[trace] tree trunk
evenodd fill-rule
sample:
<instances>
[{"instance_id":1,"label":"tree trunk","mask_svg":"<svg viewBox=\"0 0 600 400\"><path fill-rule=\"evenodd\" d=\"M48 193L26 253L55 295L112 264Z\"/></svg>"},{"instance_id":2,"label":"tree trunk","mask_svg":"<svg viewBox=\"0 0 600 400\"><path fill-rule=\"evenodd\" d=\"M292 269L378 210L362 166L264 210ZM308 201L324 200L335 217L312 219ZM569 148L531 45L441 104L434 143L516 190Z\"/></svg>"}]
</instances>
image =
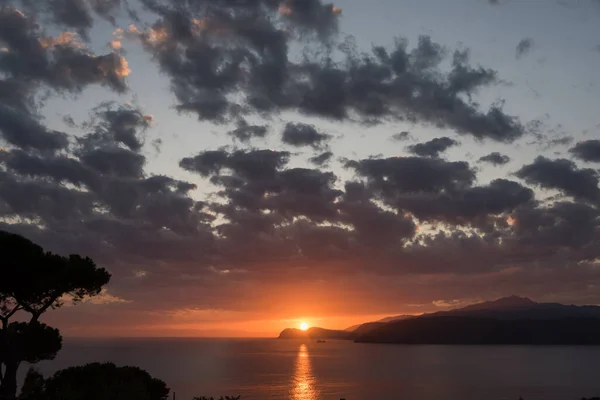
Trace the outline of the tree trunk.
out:
<instances>
[{"instance_id":1,"label":"tree trunk","mask_svg":"<svg viewBox=\"0 0 600 400\"><path fill-rule=\"evenodd\" d=\"M16 398L17 386L17 377L18 363L5 361L5 371L3 379L0 385L0 400L12 400Z\"/></svg>"}]
</instances>

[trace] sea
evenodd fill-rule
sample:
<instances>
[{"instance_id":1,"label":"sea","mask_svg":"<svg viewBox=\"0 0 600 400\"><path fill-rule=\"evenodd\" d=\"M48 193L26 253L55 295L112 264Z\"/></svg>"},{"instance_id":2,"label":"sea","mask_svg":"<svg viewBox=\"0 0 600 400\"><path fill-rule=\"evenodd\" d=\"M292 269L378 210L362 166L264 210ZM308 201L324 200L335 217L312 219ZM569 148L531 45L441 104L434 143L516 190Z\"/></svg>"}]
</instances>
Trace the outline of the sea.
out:
<instances>
[{"instance_id":1,"label":"sea","mask_svg":"<svg viewBox=\"0 0 600 400\"><path fill-rule=\"evenodd\" d=\"M138 366L166 382L178 400L191 400L195 396L242 396L241 400L315 400L319 399L374 400L519 400L578 400L584 397L600 396L600 347L554 346L464 346L360 344L349 341L331 341L264 339L71 339L67 338L56 359L38 364L37 368L46 376L60 369L96 361Z\"/></svg>"}]
</instances>

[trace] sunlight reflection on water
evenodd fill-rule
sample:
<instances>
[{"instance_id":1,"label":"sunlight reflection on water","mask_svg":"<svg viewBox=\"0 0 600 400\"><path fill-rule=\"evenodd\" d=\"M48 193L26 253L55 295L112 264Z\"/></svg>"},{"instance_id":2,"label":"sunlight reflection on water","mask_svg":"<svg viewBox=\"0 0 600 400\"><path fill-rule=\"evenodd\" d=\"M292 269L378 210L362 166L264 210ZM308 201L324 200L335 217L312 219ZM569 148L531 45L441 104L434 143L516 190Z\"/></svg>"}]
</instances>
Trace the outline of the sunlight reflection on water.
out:
<instances>
[{"instance_id":1,"label":"sunlight reflection on water","mask_svg":"<svg viewBox=\"0 0 600 400\"><path fill-rule=\"evenodd\" d=\"M292 378L290 393L290 398L293 400L315 400L319 398L319 393L315 386L316 379L312 373L310 359L307 347L305 344L301 344L298 350L296 361L294 374Z\"/></svg>"}]
</instances>

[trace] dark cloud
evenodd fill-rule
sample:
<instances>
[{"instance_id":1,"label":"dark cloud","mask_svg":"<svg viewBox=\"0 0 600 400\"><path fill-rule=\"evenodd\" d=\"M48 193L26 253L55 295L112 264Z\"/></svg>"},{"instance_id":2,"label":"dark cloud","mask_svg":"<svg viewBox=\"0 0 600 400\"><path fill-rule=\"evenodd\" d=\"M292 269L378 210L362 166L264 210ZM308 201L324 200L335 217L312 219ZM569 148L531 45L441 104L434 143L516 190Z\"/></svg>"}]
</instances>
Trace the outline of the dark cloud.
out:
<instances>
[{"instance_id":1,"label":"dark cloud","mask_svg":"<svg viewBox=\"0 0 600 400\"><path fill-rule=\"evenodd\" d=\"M68 183L80 187L86 187L98 189L99 185L98 177L93 171L82 164L76 159L63 156L37 156L29 154L20 150L14 150L6 153L3 161L8 169L22 176L26 176L31 178L40 177L47 178L56 183Z\"/></svg>"},{"instance_id":2,"label":"dark cloud","mask_svg":"<svg viewBox=\"0 0 600 400\"><path fill-rule=\"evenodd\" d=\"M106 19L114 24L115 23L115 19L120 10L124 5L128 12L131 19L134 20L136 19L134 13L132 9L128 7L127 0L90 0L91 7L97 14Z\"/></svg>"},{"instance_id":3,"label":"dark cloud","mask_svg":"<svg viewBox=\"0 0 600 400\"><path fill-rule=\"evenodd\" d=\"M353 201L347 197L339 206L341 221L353 227L356 239L361 245L380 247L397 245L401 245L413 237L417 229L416 225L411 217L395 212L383 210L370 201Z\"/></svg>"},{"instance_id":4,"label":"dark cloud","mask_svg":"<svg viewBox=\"0 0 600 400\"><path fill-rule=\"evenodd\" d=\"M410 132L406 131L401 131L403 132L396 133L393 135L392 135L391 139L395 141L403 141L407 140L411 138Z\"/></svg>"},{"instance_id":5,"label":"dark cloud","mask_svg":"<svg viewBox=\"0 0 600 400\"><path fill-rule=\"evenodd\" d=\"M287 123L282 134L282 142L289 145L298 147L305 146L310 146L316 149L322 148L331 138L331 135L318 132L316 128L312 125L301 123Z\"/></svg>"},{"instance_id":6,"label":"dark cloud","mask_svg":"<svg viewBox=\"0 0 600 400\"><path fill-rule=\"evenodd\" d=\"M348 161L345 167L354 169L359 176L364 177L373 189L388 196L413 192L437 193L443 190L456 190L466 187L471 186L475 179L475 174L466 162L450 162L433 158L407 157L394 157L382 159L365 159L357 161Z\"/></svg>"},{"instance_id":7,"label":"dark cloud","mask_svg":"<svg viewBox=\"0 0 600 400\"><path fill-rule=\"evenodd\" d=\"M87 30L91 28L93 24L93 20L87 2L84 0L50 0L48 6L48 11L53 13L56 23L63 26L75 29L82 34L86 34Z\"/></svg>"},{"instance_id":8,"label":"dark cloud","mask_svg":"<svg viewBox=\"0 0 600 400\"><path fill-rule=\"evenodd\" d=\"M217 150L213 151L205 151L200 153L194 157L188 157L181 160L179 165L184 169L192 172L196 172L203 176L218 175L222 169L229 169L241 178L258 181L273 178L278 170L284 166L288 162L290 154L288 152L267 150L250 150L248 151L240 150L230 153L223 150Z\"/></svg>"},{"instance_id":9,"label":"dark cloud","mask_svg":"<svg viewBox=\"0 0 600 400\"><path fill-rule=\"evenodd\" d=\"M0 129L1 137L8 143L17 147L25 149L52 150L52 151L64 148L68 145L68 140L66 134L56 131L49 130L39 123L36 117L25 111L21 111L7 105L0 103Z\"/></svg>"},{"instance_id":10,"label":"dark cloud","mask_svg":"<svg viewBox=\"0 0 600 400\"><path fill-rule=\"evenodd\" d=\"M417 156L346 160L344 174L321 169L335 156L326 146L330 137L308 124L288 124L281 137L284 143L321 149L307 159L315 168L298 167L290 152L252 148L205 150L180 160L179 167L194 174L198 184L148 172L145 130L152 125L152 118L136 107L105 103L93 110L91 121L80 125L66 119L73 137L46 127L40 111L46 93L75 95L92 84L123 93L129 66L119 53L96 55L84 43L98 16L111 21L128 5L124 0L54 0L47 2L29 2L24 14L9 7L0 9L0 39L7 50L0 53L0 136L7 147L0 149L0 228L23 234L53 251L90 255L116 275L113 290L134 300L134 307L176 308L184 305L239 308L255 306L252 294L290 283L320 281L349 290L345 285L381 284L374 295L388 299L402 291L418 297L432 288L447 294L475 292L477 287L557 288L600 283L593 263L600 255L600 227L598 173L567 160L539 158L516 173L523 183L501 178L480 184L470 163L439 159L440 153L457 142L445 137L409 147ZM390 120L450 129L459 134L509 143L530 132L530 127L504 112L500 102L484 110L472 96L500 81L495 70L471 64L467 52L453 52L424 36L413 47L399 39L391 49L375 46L370 54L360 54L346 45L338 54L337 22L341 10L319 0L192 1L142 0L149 23L122 34L138 37L170 80L178 108L213 122L239 123L227 134L243 143L267 136L268 126L249 124L248 113L267 119L280 112L296 112L336 120L374 124ZM539 201L525 183L561 192L574 198ZM574 157L593 162L597 141L579 142L571 151ZM509 157L494 151L478 160L496 165L507 164ZM444 286L429 283L428 274L443 274ZM393 135L393 140L408 140L409 132ZM303 56L294 62L290 49L301 51ZM570 143L564 138L554 137L559 146ZM246 293L248 301L240 302L236 293ZM80 34L56 34L65 28ZM340 179L353 171L350 182Z\"/></svg>"},{"instance_id":11,"label":"dark cloud","mask_svg":"<svg viewBox=\"0 0 600 400\"><path fill-rule=\"evenodd\" d=\"M137 151L141 149L143 142L141 136L145 130L149 127L152 120L151 116L145 115L138 109L131 107L115 107L112 103L96 109L97 117L100 121L96 129L94 137L88 137L88 141L93 139L108 140L123 144L133 151Z\"/></svg>"},{"instance_id":12,"label":"dark cloud","mask_svg":"<svg viewBox=\"0 0 600 400\"><path fill-rule=\"evenodd\" d=\"M572 161L564 159L551 160L542 156L538 156L532 164L526 165L516 172L516 176L524 180L528 183L540 186L547 189L554 189L559 190L565 194L578 199L596 202L600 201L600 190L598 187L598 174L595 170L589 169L579 169Z\"/></svg>"},{"instance_id":13,"label":"dark cloud","mask_svg":"<svg viewBox=\"0 0 600 400\"><path fill-rule=\"evenodd\" d=\"M420 156L427 157L439 157L440 153L445 152L449 148L455 146L459 144L458 142L448 137L442 137L438 138L435 138L429 141L408 146L408 150L412 153Z\"/></svg>"},{"instance_id":14,"label":"dark cloud","mask_svg":"<svg viewBox=\"0 0 600 400\"><path fill-rule=\"evenodd\" d=\"M539 208L523 207L514 213L515 224L514 228L515 234L520 243L529 246L537 246L554 251L558 248L564 247L578 249L590 246L596 247L598 243L597 233L600 211L596 208L586 204L565 202L559 202L547 208ZM598 249L591 249L593 253L583 256L593 258Z\"/></svg>"},{"instance_id":15,"label":"dark cloud","mask_svg":"<svg viewBox=\"0 0 600 400\"><path fill-rule=\"evenodd\" d=\"M532 51L534 47L534 43L533 39L529 38L524 38L517 44L516 49L516 58L520 58Z\"/></svg>"},{"instance_id":16,"label":"dark cloud","mask_svg":"<svg viewBox=\"0 0 600 400\"><path fill-rule=\"evenodd\" d=\"M315 32L321 41L336 31L338 12L332 5L322 4L319 0L301 1L256 1L243 3L211 1L196 4L189 3L171 7L165 2L143 0L147 7L161 18L148 31L141 34L142 40L148 50L152 52L163 70L171 76L172 87L178 101L178 110L195 112L200 119L223 121L229 116L239 114L242 110L238 104L227 97L243 88L250 106L261 111L267 111L289 102L286 86L289 65L288 50L289 30L302 31L301 38L308 39L307 33Z\"/></svg>"},{"instance_id":17,"label":"dark cloud","mask_svg":"<svg viewBox=\"0 0 600 400\"><path fill-rule=\"evenodd\" d=\"M320 154L314 156L309 159L309 163L310 162L317 166L323 166L327 164L331 159L333 157L333 153L331 151L327 151Z\"/></svg>"},{"instance_id":18,"label":"dark cloud","mask_svg":"<svg viewBox=\"0 0 600 400\"><path fill-rule=\"evenodd\" d=\"M575 157L581 160L589 162L600 162L600 140L595 139L593 140L588 140L579 142L572 148L568 151Z\"/></svg>"},{"instance_id":19,"label":"dark cloud","mask_svg":"<svg viewBox=\"0 0 600 400\"><path fill-rule=\"evenodd\" d=\"M251 139L256 138L264 138L267 134L268 130L266 126L260 125L249 125L244 119L239 120L236 128L228 132L228 136L229 135L243 143L248 143Z\"/></svg>"},{"instance_id":20,"label":"dark cloud","mask_svg":"<svg viewBox=\"0 0 600 400\"><path fill-rule=\"evenodd\" d=\"M356 169L359 175L367 178L365 189L372 195L400 212L409 212L422 221L440 221L453 224L485 224L488 217L509 212L534 200L534 195L532 190L512 181L501 179L495 180L486 186L472 186L475 182L475 175L466 162L449 162L434 158L410 158L372 159L350 162L348 165Z\"/></svg>"},{"instance_id":21,"label":"dark cloud","mask_svg":"<svg viewBox=\"0 0 600 400\"><path fill-rule=\"evenodd\" d=\"M483 156L478 159L479 162L484 162L489 163L495 166L503 165L507 164L510 160L510 157L506 155L502 154L498 152L493 152L489 154L484 156Z\"/></svg>"},{"instance_id":22,"label":"dark cloud","mask_svg":"<svg viewBox=\"0 0 600 400\"><path fill-rule=\"evenodd\" d=\"M85 165L96 170L105 175L113 175L125 177L139 178L143 176L143 167L146 161L144 156L125 149L115 147L113 148L104 148L96 149L85 152L80 155L81 162Z\"/></svg>"},{"instance_id":23,"label":"dark cloud","mask_svg":"<svg viewBox=\"0 0 600 400\"><path fill-rule=\"evenodd\" d=\"M405 195L400 195L391 200L398 209L409 211L421 220L430 221L442 221L457 224L482 223L491 216L511 212L520 206L534 201L534 194L532 190L523 186L516 182L503 179L496 179L486 186L473 187L455 191L450 191L443 193L413 193Z\"/></svg>"},{"instance_id":24,"label":"dark cloud","mask_svg":"<svg viewBox=\"0 0 600 400\"><path fill-rule=\"evenodd\" d=\"M292 168L280 172L277 177L277 184L264 201L264 208L277 212L286 218L291 220L298 216L305 216L318 223L334 219L338 213L334 201L343 193L333 187L337 179L333 173L310 169L300 168Z\"/></svg>"},{"instance_id":25,"label":"dark cloud","mask_svg":"<svg viewBox=\"0 0 600 400\"><path fill-rule=\"evenodd\" d=\"M299 40L301 46L332 40L322 36L323 31L334 32L338 12L331 6L313 0L306 2L253 2L241 4L224 2L208 2L205 7L185 6L173 8L159 2L147 0L149 6L160 18L150 29L138 33L146 49L151 52L163 71L170 77L179 110L197 114L200 119L221 122L249 113L269 114L287 110L333 119L357 119L371 124L390 119L399 119L451 128L460 133L499 141L510 142L523 135L526 131L517 118L505 114L499 104L484 112L468 98L480 89L496 83L497 74L495 70L470 66L468 51L454 52L450 71L442 70L441 65L447 54L446 50L426 36L420 38L415 48L409 50L405 41L398 41L391 51L376 45L371 56L346 51L344 62L334 63L331 58L306 57L300 62L291 62L288 57L288 48ZM291 35L283 31L277 21L291 29L310 30L318 35Z\"/></svg>"},{"instance_id":26,"label":"dark cloud","mask_svg":"<svg viewBox=\"0 0 600 400\"><path fill-rule=\"evenodd\" d=\"M444 55L443 49L426 37L421 37L416 48L408 53L406 42L399 41L391 53L381 47L374 47L373 56L349 56L346 68L333 65L309 66L310 85L300 104L300 109L306 113L337 119L347 118L352 114L356 114L371 122L385 119L396 118L451 128L462 134L469 134L481 139L488 138L499 141L511 142L525 133L525 129L518 120L505 114L499 106L493 106L488 112L481 112L474 105L463 100L463 96L468 96L483 87L488 86L496 81L496 72L482 67L474 68L468 64L468 52L455 52L450 73L443 73L438 66Z\"/></svg>"},{"instance_id":27,"label":"dark cloud","mask_svg":"<svg viewBox=\"0 0 600 400\"><path fill-rule=\"evenodd\" d=\"M7 3L11 3L19 7L29 15L36 16L39 20L45 24L52 24L62 29L76 30L83 37L88 38L90 29L93 27L95 21L93 13L113 23L121 10L122 6L126 5L126 0L50 0L46 1L26 0L6 0Z\"/></svg>"},{"instance_id":28,"label":"dark cloud","mask_svg":"<svg viewBox=\"0 0 600 400\"><path fill-rule=\"evenodd\" d=\"M0 40L6 47L7 51L0 53L0 71L10 78L45 84L56 90L81 91L83 87L92 84L98 84L109 87L119 92L126 91L125 77L130 73L126 60L116 52L103 55L95 55L77 40L77 36L70 32L61 33L58 37L45 36L38 27L34 20L15 9L10 7L1 7L0 12Z\"/></svg>"}]
</instances>

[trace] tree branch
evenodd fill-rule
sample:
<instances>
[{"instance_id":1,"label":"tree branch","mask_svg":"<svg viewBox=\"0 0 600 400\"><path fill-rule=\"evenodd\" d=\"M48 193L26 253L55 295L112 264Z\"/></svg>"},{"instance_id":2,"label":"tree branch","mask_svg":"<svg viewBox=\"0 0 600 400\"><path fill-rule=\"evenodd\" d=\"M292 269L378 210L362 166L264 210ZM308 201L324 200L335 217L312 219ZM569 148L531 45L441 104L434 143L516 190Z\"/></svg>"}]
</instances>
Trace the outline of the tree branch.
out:
<instances>
[{"instance_id":1,"label":"tree branch","mask_svg":"<svg viewBox=\"0 0 600 400\"><path fill-rule=\"evenodd\" d=\"M8 324L8 320L17 312L21 310L23 310L23 306L17 303L17 304L8 314L3 317L2 316L4 323L4 318Z\"/></svg>"},{"instance_id":2,"label":"tree branch","mask_svg":"<svg viewBox=\"0 0 600 400\"><path fill-rule=\"evenodd\" d=\"M40 316L58 299L58 296L56 296L52 298L45 304L40 308L36 310L31 310L32 318L30 319L30 323L35 322L37 322Z\"/></svg>"}]
</instances>

